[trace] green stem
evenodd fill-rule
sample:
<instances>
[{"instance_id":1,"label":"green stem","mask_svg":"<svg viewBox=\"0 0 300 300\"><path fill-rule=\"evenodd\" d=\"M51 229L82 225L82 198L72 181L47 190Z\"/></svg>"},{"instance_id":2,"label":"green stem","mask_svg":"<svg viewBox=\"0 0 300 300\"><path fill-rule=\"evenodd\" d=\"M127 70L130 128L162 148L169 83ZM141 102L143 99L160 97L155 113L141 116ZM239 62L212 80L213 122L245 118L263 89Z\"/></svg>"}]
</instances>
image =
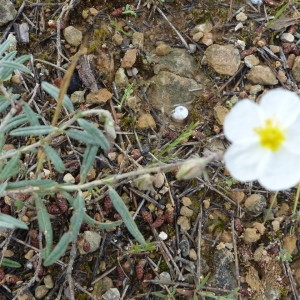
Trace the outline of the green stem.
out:
<instances>
[{"instance_id":1,"label":"green stem","mask_svg":"<svg viewBox=\"0 0 300 300\"><path fill-rule=\"evenodd\" d=\"M269 217L271 211L277 198L277 196L279 192L277 191L274 196L270 205L265 216L263 224L265 224Z\"/></svg>"}]
</instances>

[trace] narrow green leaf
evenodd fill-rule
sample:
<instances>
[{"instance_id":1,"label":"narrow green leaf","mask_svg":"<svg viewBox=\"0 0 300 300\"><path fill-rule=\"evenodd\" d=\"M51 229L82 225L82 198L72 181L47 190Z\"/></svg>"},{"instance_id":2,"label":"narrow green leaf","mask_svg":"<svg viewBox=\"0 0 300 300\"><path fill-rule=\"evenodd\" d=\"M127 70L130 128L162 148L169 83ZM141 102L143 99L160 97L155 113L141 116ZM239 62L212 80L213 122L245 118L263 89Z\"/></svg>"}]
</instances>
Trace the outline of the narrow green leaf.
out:
<instances>
[{"instance_id":1,"label":"narrow green leaf","mask_svg":"<svg viewBox=\"0 0 300 300\"><path fill-rule=\"evenodd\" d=\"M83 119L78 119L77 121L80 126L89 134L92 136L94 140L99 140L99 144L103 145L101 147L106 150L109 149L110 146L108 141L104 134L95 126L91 123Z\"/></svg>"},{"instance_id":2,"label":"narrow green leaf","mask_svg":"<svg viewBox=\"0 0 300 300\"><path fill-rule=\"evenodd\" d=\"M7 185L7 189L15 189L27 187L34 186L45 188L50 188L56 185L57 184L55 181L48 179L44 179L46 180L26 180L15 182L9 182Z\"/></svg>"},{"instance_id":3,"label":"narrow green leaf","mask_svg":"<svg viewBox=\"0 0 300 300\"><path fill-rule=\"evenodd\" d=\"M146 242L143 236L139 230L130 213L128 209L121 198L118 194L113 188L109 187L109 195L114 206L117 211L121 216L128 230L137 241L141 244L146 244Z\"/></svg>"},{"instance_id":4,"label":"narrow green leaf","mask_svg":"<svg viewBox=\"0 0 300 300\"><path fill-rule=\"evenodd\" d=\"M4 53L9 47L12 42L10 39L6 39L6 41L1 44L0 45L0 58Z\"/></svg>"},{"instance_id":5,"label":"narrow green leaf","mask_svg":"<svg viewBox=\"0 0 300 300\"><path fill-rule=\"evenodd\" d=\"M5 190L7 186L7 182L3 182L5 183L1 183L0 186L0 197L2 197Z\"/></svg>"},{"instance_id":6,"label":"narrow green leaf","mask_svg":"<svg viewBox=\"0 0 300 300\"><path fill-rule=\"evenodd\" d=\"M95 220L89 216L85 213L83 218L83 222L85 222L89 224L90 225L97 227L99 229L111 229L121 225L124 222L120 220L119 221L106 223L99 222Z\"/></svg>"},{"instance_id":7,"label":"narrow green leaf","mask_svg":"<svg viewBox=\"0 0 300 300\"><path fill-rule=\"evenodd\" d=\"M23 222L11 216L6 214L0 213L0 227L11 228L15 228L28 229L28 226Z\"/></svg>"},{"instance_id":8,"label":"narrow green leaf","mask_svg":"<svg viewBox=\"0 0 300 300\"><path fill-rule=\"evenodd\" d=\"M16 153L9 161L5 166L3 170L1 171L0 176L0 181L3 181L19 173L20 165L20 159L21 153L22 152L18 151Z\"/></svg>"},{"instance_id":9,"label":"narrow green leaf","mask_svg":"<svg viewBox=\"0 0 300 300\"><path fill-rule=\"evenodd\" d=\"M5 100L0 99L0 112L2 112L10 106L10 102L9 101L8 102L6 98Z\"/></svg>"},{"instance_id":10,"label":"narrow green leaf","mask_svg":"<svg viewBox=\"0 0 300 300\"><path fill-rule=\"evenodd\" d=\"M6 132L8 132L14 128L19 127L24 124L28 122L28 120L25 114L21 114L21 115L16 116L12 118L11 119L7 124L4 129L3 131Z\"/></svg>"},{"instance_id":11,"label":"narrow green leaf","mask_svg":"<svg viewBox=\"0 0 300 300\"><path fill-rule=\"evenodd\" d=\"M1 131L0 134L0 153L3 149L4 144L5 145L6 140L5 135L3 131Z\"/></svg>"},{"instance_id":12,"label":"narrow green leaf","mask_svg":"<svg viewBox=\"0 0 300 300\"><path fill-rule=\"evenodd\" d=\"M92 136L88 133L84 131L82 131L75 129L69 129L66 133L69 137L78 141L82 142L86 144L97 145L101 147L102 148L106 149L104 145L98 140L95 140L93 136Z\"/></svg>"},{"instance_id":13,"label":"narrow green leaf","mask_svg":"<svg viewBox=\"0 0 300 300\"><path fill-rule=\"evenodd\" d=\"M59 242L55 247L52 252L48 255L44 262L44 266L49 266L56 262L66 251L69 244L69 243L73 241L73 237L71 233L69 232L65 233L65 235L64 233Z\"/></svg>"},{"instance_id":14,"label":"narrow green leaf","mask_svg":"<svg viewBox=\"0 0 300 300\"><path fill-rule=\"evenodd\" d=\"M22 64L11 61L5 61L1 60L0 64L0 68L3 68L3 70L1 73L1 77L4 78L5 78L16 69L21 71L25 73L29 73L30 75L31 71L28 68L23 65Z\"/></svg>"},{"instance_id":15,"label":"narrow green leaf","mask_svg":"<svg viewBox=\"0 0 300 300\"><path fill-rule=\"evenodd\" d=\"M55 99L57 100L59 95L59 89L56 87L52 85L47 82L42 82L41 86L47 93ZM63 99L63 106L70 112L74 112L74 107L72 102L68 96L66 94Z\"/></svg>"},{"instance_id":16,"label":"narrow green leaf","mask_svg":"<svg viewBox=\"0 0 300 300\"><path fill-rule=\"evenodd\" d=\"M34 193L35 206L36 206L38 221L40 231L42 231L43 232L45 236L46 246L44 250L44 253L47 258L52 249L53 243L53 233L49 214L46 207L45 206L42 199L40 198L38 194Z\"/></svg>"},{"instance_id":17,"label":"narrow green leaf","mask_svg":"<svg viewBox=\"0 0 300 300\"><path fill-rule=\"evenodd\" d=\"M83 198L79 195L74 199L73 206L75 210L70 220L70 226L69 231L72 235L73 239L76 239L83 221L84 211L85 203Z\"/></svg>"},{"instance_id":18,"label":"narrow green leaf","mask_svg":"<svg viewBox=\"0 0 300 300\"><path fill-rule=\"evenodd\" d=\"M43 135L48 134L56 130L57 130L57 128L53 126L40 125L38 126L30 126L16 129L11 131L10 134L10 135L15 136L20 136L37 135Z\"/></svg>"},{"instance_id":19,"label":"narrow green leaf","mask_svg":"<svg viewBox=\"0 0 300 300\"><path fill-rule=\"evenodd\" d=\"M83 182L87 179L86 178L87 174L94 163L97 153L99 146L97 145L92 145L88 144L85 150L83 158L82 165L80 172L80 181Z\"/></svg>"},{"instance_id":20,"label":"narrow green leaf","mask_svg":"<svg viewBox=\"0 0 300 300\"><path fill-rule=\"evenodd\" d=\"M23 106L23 110L27 118L27 119L31 126L38 126L40 125L39 120L39 115L35 113L27 103L26 102Z\"/></svg>"},{"instance_id":21,"label":"narrow green leaf","mask_svg":"<svg viewBox=\"0 0 300 300\"><path fill-rule=\"evenodd\" d=\"M15 268L20 268L22 265L19 263L10 259L4 257L2 260L2 262L1 266Z\"/></svg>"},{"instance_id":22,"label":"narrow green leaf","mask_svg":"<svg viewBox=\"0 0 300 300\"><path fill-rule=\"evenodd\" d=\"M43 145L44 149L47 156L51 161L53 164L55 168L58 172L63 173L65 170L65 166L57 151L55 149L48 145Z\"/></svg>"}]
</instances>

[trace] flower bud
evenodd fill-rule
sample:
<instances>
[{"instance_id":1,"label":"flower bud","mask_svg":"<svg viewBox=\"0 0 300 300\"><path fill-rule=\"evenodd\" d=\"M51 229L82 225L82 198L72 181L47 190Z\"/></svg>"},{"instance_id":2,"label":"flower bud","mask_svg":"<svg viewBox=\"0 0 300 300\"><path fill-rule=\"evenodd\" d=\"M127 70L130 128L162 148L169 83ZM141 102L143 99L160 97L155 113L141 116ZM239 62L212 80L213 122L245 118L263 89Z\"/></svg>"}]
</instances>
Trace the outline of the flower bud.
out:
<instances>
[{"instance_id":1,"label":"flower bud","mask_svg":"<svg viewBox=\"0 0 300 300\"><path fill-rule=\"evenodd\" d=\"M180 180L183 179L185 180L195 178L195 177L203 175L205 173L205 169L207 164L207 159L201 158L192 158L183 163L179 169L179 170L176 175L176 178Z\"/></svg>"}]
</instances>

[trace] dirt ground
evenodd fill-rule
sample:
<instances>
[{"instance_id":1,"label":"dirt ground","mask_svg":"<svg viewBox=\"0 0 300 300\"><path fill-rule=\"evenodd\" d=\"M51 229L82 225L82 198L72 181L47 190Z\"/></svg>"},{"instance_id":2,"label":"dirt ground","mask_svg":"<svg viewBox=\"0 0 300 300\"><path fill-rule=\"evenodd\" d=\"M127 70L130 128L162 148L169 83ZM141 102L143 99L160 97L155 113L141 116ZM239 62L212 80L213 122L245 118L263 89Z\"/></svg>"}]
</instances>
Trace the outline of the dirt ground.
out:
<instances>
[{"instance_id":1,"label":"dirt ground","mask_svg":"<svg viewBox=\"0 0 300 300\"><path fill-rule=\"evenodd\" d=\"M257 102L265 91L280 86L298 93L298 84L292 71L295 59L299 56L298 16L300 5L295 1L264 0L260 7L250 1L154 0L61 1L15 1L15 7L18 12L16 19L0 28L1 42L18 29L13 24L27 23L29 27L29 42L17 44L18 55L31 54L32 58L28 64L35 74L34 78L25 75L22 82L6 82L17 93L27 93L26 87L31 91L44 80L59 87L64 74L81 45L84 54L78 63L67 94L82 91L73 102L76 109L102 108L111 112L116 122L117 136L109 151L99 154L88 176L89 181L148 167L155 163L174 163L196 155L222 154L229 145L222 133L223 118L237 100L249 97ZM0 237L5 256L20 263L22 268L4 267L0 269L0 299L275 299L298 299L300 287L299 232L299 214L291 215L297 188L279 193L266 222L263 222L274 195L260 187L257 182L242 184L231 178L220 160L208 165L205 176L189 180L176 180L176 171L156 174L150 185L134 184L132 178L126 178L117 183L116 189L131 212L144 238L151 243L148 248L139 247L124 225L108 230L96 230L86 223L81 226L80 235L58 262L48 267L38 264L41 243L35 209L29 202L25 214L30 231L18 230L3 232ZM98 221L118 221L121 217L115 210L104 185L91 190L85 201L87 214ZM206 51L212 45L230 46L241 57L236 70L223 72L215 68ZM82 145L77 143L71 147L65 139L52 142L68 167L68 174L78 181ZM73 209L60 210L54 196L44 199L50 215L56 244L69 225ZM254 82L248 79L250 70L243 60L251 55L259 60L261 65L268 66L277 83ZM38 88L31 104L47 123L51 122L57 103ZM76 28L83 36L78 45L68 43L64 30L70 26ZM179 105L187 106L189 117L181 122L172 118L172 110ZM1 212L17 216L17 210L4 199L0 199ZM29 178L37 159L24 157L27 163L24 178ZM35 141L11 138L8 142L17 148ZM50 178L62 183L64 174L51 173ZM196 26L202 24L206 28L198 40ZM289 32L295 41L287 41L280 37ZM93 239L100 238L95 250L90 250ZM87 235L96 233L89 241ZM181 94L184 87L190 92ZM45 161L44 170L49 169ZM31 195L24 195L24 201Z\"/></svg>"}]
</instances>

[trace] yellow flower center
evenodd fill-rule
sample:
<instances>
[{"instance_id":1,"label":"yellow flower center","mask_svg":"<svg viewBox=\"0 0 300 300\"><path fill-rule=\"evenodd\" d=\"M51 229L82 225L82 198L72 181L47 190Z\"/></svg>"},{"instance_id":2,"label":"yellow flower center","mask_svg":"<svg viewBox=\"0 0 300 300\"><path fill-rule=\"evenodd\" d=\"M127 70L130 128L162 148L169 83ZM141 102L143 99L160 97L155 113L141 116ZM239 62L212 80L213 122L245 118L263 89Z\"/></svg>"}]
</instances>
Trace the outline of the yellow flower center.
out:
<instances>
[{"instance_id":1,"label":"yellow flower center","mask_svg":"<svg viewBox=\"0 0 300 300\"><path fill-rule=\"evenodd\" d=\"M265 120L265 126L263 127L255 128L254 131L259 135L260 141L261 146L275 152L280 148L284 141L286 137L285 136L285 131L273 122L274 121L270 119L266 119L268 120Z\"/></svg>"}]
</instances>

